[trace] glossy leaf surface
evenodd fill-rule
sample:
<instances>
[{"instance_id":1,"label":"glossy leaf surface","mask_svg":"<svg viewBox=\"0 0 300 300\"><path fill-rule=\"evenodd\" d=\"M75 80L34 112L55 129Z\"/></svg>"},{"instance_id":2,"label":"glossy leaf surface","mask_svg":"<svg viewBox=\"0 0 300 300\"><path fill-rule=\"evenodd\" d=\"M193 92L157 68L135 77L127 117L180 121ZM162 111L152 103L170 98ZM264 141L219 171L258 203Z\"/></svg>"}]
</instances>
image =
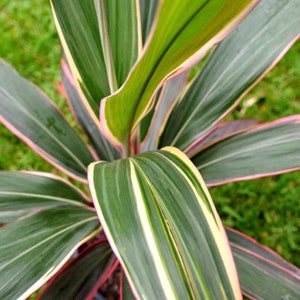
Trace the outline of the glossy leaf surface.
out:
<instances>
[{"instance_id":1,"label":"glossy leaf surface","mask_svg":"<svg viewBox=\"0 0 300 300\"><path fill-rule=\"evenodd\" d=\"M264 0L259 3L250 14L216 49L207 63L171 116L161 140L161 147L169 145L175 146L188 153L191 146L211 130L231 111L244 94L258 82L277 62L299 36L300 10L300 1L282 1Z\"/></svg>"},{"instance_id":2,"label":"glossy leaf surface","mask_svg":"<svg viewBox=\"0 0 300 300\"><path fill-rule=\"evenodd\" d=\"M0 223L8 223L33 211L48 208L62 206L79 206L84 207L89 204L85 195L69 183L61 178L52 174L44 173L7 172L2 171L0 174Z\"/></svg>"},{"instance_id":3,"label":"glossy leaf surface","mask_svg":"<svg viewBox=\"0 0 300 300\"><path fill-rule=\"evenodd\" d=\"M205 181L209 185L216 185L228 182L236 181L278 174L298 169L300 168L300 115L296 115L278 120L267 124L258 126L254 129L237 135L224 140L210 147L196 155L192 160L200 171Z\"/></svg>"},{"instance_id":4,"label":"glossy leaf surface","mask_svg":"<svg viewBox=\"0 0 300 300\"><path fill-rule=\"evenodd\" d=\"M22 77L6 63L0 60L0 120L15 134L25 142L35 151L55 166L67 174L80 180L85 180L86 176L86 166L94 160L89 150L77 134L66 121L53 103L36 87L31 83Z\"/></svg>"},{"instance_id":5,"label":"glossy leaf surface","mask_svg":"<svg viewBox=\"0 0 300 300\"><path fill-rule=\"evenodd\" d=\"M19 299L25 299L32 293L39 288L53 275L57 272L60 268L70 257L77 247L85 241L99 229L99 223L95 212L90 210L78 207L61 207L53 209L47 209L36 213L16 222L11 223L0 230L0 298L4 300Z\"/></svg>"},{"instance_id":6,"label":"glossy leaf surface","mask_svg":"<svg viewBox=\"0 0 300 300\"><path fill-rule=\"evenodd\" d=\"M160 151L144 153L138 156L109 163L101 162L91 164L89 168L89 183L100 221L105 231L113 250L120 261L131 286L136 296L151 299L186 299L190 298L199 299L240 299L240 291L230 250L224 229L214 207L208 192L197 170L184 154L175 148L165 148Z\"/></svg>"},{"instance_id":7,"label":"glossy leaf surface","mask_svg":"<svg viewBox=\"0 0 300 300\"><path fill-rule=\"evenodd\" d=\"M252 299L300 299L300 270L287 262L276 253L270 249L257 243L256 241L232 229L226 229L236 264L243 293Z\"/></svg>"},{"instance_id":8,"label":"glossy leaf surface","mask_svg":"<svg viewBox=\"0 0 300 300\"><path fill-rule=\"evenodd\" d=\"M101 113L100 111L101 124L103 132L116 146L120 148L128 143L131 134L141 119L151 107L152 103L152 96L159 87L162 81L172 74L179 72L188 59L191 64L191 57L195 55L199 57L203 56L209 49L229 32L232 26L233 21L237 24L237 19L241 19L257 1L244 0L242 1L216 0L212 1L176 0L164 0L159 2L158 13L157 18L155 22L156 26L153 31L141 58L132 71L126 81L125 85L115 94L107 98L101 102Z\"/></svg>"},{"instance_id":9,"label":"glossy leaf surface","mask_svg":"<svg viewBox=\"0 0 300 300\"><path fill-rule=\"evenodd\" d=\"M102 279L109 266L109 262L113 255L111 250L107 242L100 243L90 246L81 253L79 255L70 265L65 267L54 279L50 281L46 288L38 298L38 300L69 299L92 299L93 293L96 293L97 289L96 290L98 282Z\"/></svg>"}]
</instances>

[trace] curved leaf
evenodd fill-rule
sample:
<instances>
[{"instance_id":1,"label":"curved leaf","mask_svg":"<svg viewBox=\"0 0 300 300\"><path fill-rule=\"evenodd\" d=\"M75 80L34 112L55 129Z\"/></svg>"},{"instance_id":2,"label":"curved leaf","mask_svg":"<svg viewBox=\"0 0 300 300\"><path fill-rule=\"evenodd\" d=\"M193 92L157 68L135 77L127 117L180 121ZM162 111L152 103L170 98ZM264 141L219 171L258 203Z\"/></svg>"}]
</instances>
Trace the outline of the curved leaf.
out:
<instances>
[{"instance_id":1,"label":"curved leaf","mask_svg":"<svg viewBox=\"0 0 300 300\"><path fill-rule=\"evenodd\" d=\"M229 182L250 179L278 174L294 170L300 169L300 114L295 116L287 117L273 122L258 126L247 132L239 134L219 142L196 155L192 160L200 171L206 183L211 186Z\"/></svg>"},{"instance_id":2,"label":"curved leaf","mask_svg":"<svg viewBox=\"0 0 300 300\"><path fill-rule=\"evenodd\" d=\"M0 229L0 298L4 300L19 299L26 299L32 293L39 288L54 274L58 271L61 267L70 257L75 250L79 246L93 235L99 230L99 224L98 219L94 211L78 207L62 207L53 209L47 209L10 224Z\"/></svg>"},{"instance_id":3,"label":"curved leaf","mask_svg":"<svg viewBox=\"0 0 300 300\"><path fill-rule=\"evenodd\" d=\"M123 266L128 280L136 296L151 299L240 299L240 290L228 242L221 222L217 214L205 185L196 169L184 154L174 148L165 148L160 151L144 153L138 156L109 163L101 162L89 165L89 183L99 217L113 250Z\"/></svg>"},{"instance_id":4,"label":"curved leaf","mask_svg":"<svg viewBox=\"0 0 300 300\"><path fill-rule=\"evenodd\" d=\"M47 208L62 206L79 206L84 207L89 204L88 200L84 194L66 181L59 177L51 174L45 173L8 172L0 171L0 223L7 223L36 210Z\"/></svg>"},{"instance_id":5,"label":"curved leaf","mask_svg":"<svg viewBox=\"0 0 300 300\"><path fill-rule=\"evenodd\" d=\"M48 98L38 88L22 77L6 63L0 60L0 119L11 131L25 142L34 150L44 158L70 176L82 181L86 180L86 166L94 160L92 155L86 146L74 130L70 126L63 117L60 112Z\"/></svg>"},{"instance_id":6,"label":"curved leaf","mask_svg":"<svg viewBox=\"0 0 300 300\"><path fill-rule=\"evenodd\" d=\"M50 281L47 286L38 297L37 300L70 299L90 299L93 295L91 294L99 282L108 270L112 256L112 252L107 242L105 243L97 243L90 246L78 255L75 260ZM97 289L93 292L96 293Z\"/></svg>"},{"instance_id":7,"label":"curved leaf","mask_svg":"<svg viewBox=\"0 0 300 300\"><path fill-rule=\"evenodd\" d=\"M276 253L270 249L257 243L256 241L234 230L228 228L227 231L237 268L242 289L244 294L253 299L300 299L300 270L287 262Z\"/></svg>"},{"instance_id":8,"label":"curved leaf","mask_svg":"<svg viewBox=\"0 0 300 300\"><path fill-rule=\"evenodd\" d=\"M100 118L103 133L120 149L122 145L126 148L131 134L145 114L150 110L152 104L151 99L161 84L163 80L184 68L193 60L202 56L216 43L220 41L232 28L257 2L249 0L230 0L197 1L191 0L161 0L159 4L157 18L155 22L156 26L139 61L132 70L125 83L119 91L101 102Z\"/></svg>"},{"instance_id":9,"label":"curved leaf","mask_svg":"<svg viewBox=\"0 0 300 300\"><path fill-rule=\"evenodd\" d=\"M187 75L185 72L175 77L166 82L162 88L161 92L159 93L159 97L155 105L154 111L151 120L150 124L146 123L149 127L147 131L148 132L145 138L142 143L141 148L141 152L144 152L152 150L156 150L158 146L159 138L162 132L173 107L178 100L180 95L187 84ZM140 126L144 125L142 121Z\"/></svg>"},{"instance_id":10,"label":"curved leaf","mask_svg":"<svg viewBox=\"0 0 300 300\"><path fill-rule=\"evenodd\" d=\"M100 131L100 124L99 119L95 117L94 113L91 111L90 107L85 104L82 100L79 94L73 77L65 59L63 58L61 61L62 75L62 82L64 90L66 94L69 105L73 112L73 115L77 120L79 124L88 137L96 152L99 157L104 160L110 161L115 159L120 158L119 152L105 139Z\"/></svg>"},{"instance_id":11,"label":"curved leaf","mask_svg":"<svg viewBox=\"0 0 300 300\"><path fill-rule=\"evenodd\" d=\"M178 147L190 156L190 148L202 137L206 134L231 111L244 95L248 91L274 66L299 36L300 10L300 1L281 1L265 0L260 2L245 20L218 46L181 101L172 113L161 140L160 147L170 145Z\"/></svg>"}]
</instances>

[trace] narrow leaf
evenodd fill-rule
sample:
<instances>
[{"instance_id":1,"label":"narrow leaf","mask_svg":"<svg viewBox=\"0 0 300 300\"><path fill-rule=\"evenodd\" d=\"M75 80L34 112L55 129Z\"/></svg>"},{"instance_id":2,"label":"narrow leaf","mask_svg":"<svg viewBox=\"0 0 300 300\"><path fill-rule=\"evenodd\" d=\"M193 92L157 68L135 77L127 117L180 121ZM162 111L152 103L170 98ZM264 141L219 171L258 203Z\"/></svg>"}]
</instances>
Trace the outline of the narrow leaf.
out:
<instances>
[{"instance_id":1,"label":"narrow leaf","mask_svg":"<svg viewBox=\"0 0 300 300\"><path fill-rule=\"evenodd\" d=\"M135 300L135 298L130 288L130 286L126 277L122 271L120 280L122 285L121 284L120 295L120 300Z\"/></svg>"},{"instance_id":2,"label":"narrow leaf","mask_svg":"<svg viewBox=\"0 0 300 300\"><path fill-rule=\"evenodd\" d=\"M72 109L73 115L77 120L79 124L88 137L96 152L100 159L110 161L119 158L120 156L119 152L113 147L109 143L103 136L100 130L100 125L98 117L94 114L89 105L83 101L80 95L76 86L75 82L68 65L64 58L63 58L61 62L62 70L62 81L69 105Z\"/></svg>"},{"instance_id":3,"label":"narrow leaf","mask_svg":"<svg viewBox=\"0 0 300 300\"><path fill-rule=\"evenodd\" d=\"M214 130L204 137L199 139L194 145L186 154L192 157L193 156L198 153L218 142L227 138L246 131L253 128L254 126L258 124L258 120L254 119L241 119L221 124L215 127Z\"/></svg>"},{"instance_id":4,"label":"narrow leaf","mask_svg":"<svg viewBox=\"0 0 300 300\"><path fill-rule=\"evenodd\" d=\"M183 73L171 79L163 86L158 99L155 105L155 110L153 113L148 131L148 133L141 146L141 152L145 152L151 150L156 150L158 146L160 136L163 131L165 125L170 114L172 109L176 103L179 97L183 90L186 86L187 82L187 73ZM142 121L140 126L144 125Z\"/></svg>"},{"instance_id":5,"label":"narrow leaf","mask_svg":"<svg viewBox=\"0 0 300 300\"><path fill-rule=\"evenodd\" d=\"M139 0L140 6L140 11L141 17L142 37L143 43L144 45L147 39L150 34L152 28L156 13L158 5L158 0L150 0L152 1L146 0Z\"/></svg>"},{"instance_id":6,"label":"narrow leaf","mask_svg":"<svg viewBox=\"0 0 300 300\"><path fill-rule=\"evenodd\" d=\"M115 91L123 84L132 66L135 62L141 49L142 38L139 35L138 28L137 9L136 4L137 0L94 0L94 3L97 16L99 30L106 68L110 85L111 92Z\"/></svg>"},{"instance_id":7,"label":"narrow leaf","mask_svg":"<svg viewBox=\"0 0 300 300\"><path fill-rule=\"evenodd\" d=\"M79 255L76 259L56 276L51 281L38 297L38 300L67 299L92 299L91 291L92 293L94 289L94 294L97 292L96 288L98 283L105 275L110 264L110 260L112 257L112 252L107 242L102 242L100 243L96 243L90 246L82 252Z\"/></svg>"},{"instance_id":8,"label":"narrow leaf","mask_svg":"<svg viewBox=\"0 0 300 300\"><path fill-rule=\"evenodd\" d=\"M175 146L188 153L190 148L202 137L208 133L235 107L245 94L249 90L264 77L267 72L275 65L299 36L300 10L299 1L281 1L265 0L260 2L245 20L217 47L204 68L199 74L171 116L162 137L160 147L170 145Z\"/></svg>"},{"instance_id":9,"label":"narrow leaf","mask_svg":"<svg viewBox=\"0 0 300 300\"><path fill-rule=\"evenodd\" d=\"M160 151L144 153L138 156L109 163L101 162L89 165L89 183L99 217L113 250L120 261L136 297L152 299L240 299L240 290L231 253L224 229L214 207L206 187L197 170L184 154L174 148L165 148Z\"/></svg>"},{"instance_id":10,"label":"narrow leaf","mask_svg":"<svg viewBox=\"0 0 300 300\"><path fill-rule=\"evenodd\" d=\"M115 145L120 148L122 144L126 147L131 134L141 119L151 107L151 100L153 95L157 90L163 81L170 75L180 71L187 60L191 63L191 57L195 55L199 58L205 54L209 48L222 39L229 31L257 2L249 0L238 1L226 0L221 1L217 0L212 1L176 0L164 0L159 2L157 18L155 22L156 27L153 31L141 58L132 71L126 81L125 85L115 94L107 98L101 102L101 114L100 112L102 130Z\"/></svg>"},{"instance_id":11,"label":"narrow leaf","mask_svg":"<svg viewBox=\"0 0 300 300\"><path fill-rule=\"evenodd\" d=\"M91 108L95 115L98 115L99 104L101 99L109 94L123 83L133 63L136 61L139 49L138 25L136 16L137 10L135 0L125 0L121 1L113 0L88 0L83 2L80 0L51 0L52 7L55 20L60 39L73 75L78 85L81 97Z\"/></svg>"},{"instance_id":12,"label":"narrow leaf","mask_svg":"<svg viewBox=\"0 0 300 300\"><path fill-rule=\"evenodd\" d=\"M77 134L66 121L56 106L35 86L21 76L5 62L0 61L0 121L34 150L44 158L70 176L80 180L84 181L86 176L86 166L94 160L92 155L86 146Z\"/></svg>"},{"instance_id":13,"label":"narrow leaf","mask_svg":"<svg viewBox=\"0 0 300 300\"><path fill-rule=\"evenodd\" d=\"M226 229L236 264L242 289L244 294L253 299L300 299L300 270L287 262L276 253L270 249L257 243L256 241L232 229Z\"/></svg>"},{"instance_id":14,"label":"narrow leaf","mask_svg":"<svg viewBox=\"0 0 300 300\"><path fill-rule=\"evenodd\" d=\"M83 193L63 179L54 175L46 173L5 172L3 170L0 174L0 223L8 223L18 218L36 210L47 208L62 206L79 206L84 207L89 204L87 198Z\"/></svg>"},{"instance_id":15,"label":"narrow leaf","mask_svg":"<svg viewBox=\"0 0 300 300\"><path fill-rule=\"evenodd\" d=\"M0 298L4 300L19 299L26 299L32 293L39 288L53 275L57 272L60 268L70 257L77 247L78 247L99 229L99 225L97 217L93 211L77 207L60 207L62 208L47 209L10 224L0 229L0 238L1 242L0 251Z\"/></svg>"},{"instance_id":16,"label":"narrow leaf","mask_svg":"<svg viewBox=\"0 0 300 300\"><path fill-rule=\"evenodd\" d=\"M192 159L194 163L198 168L203 176L206 183L211 186L229 182L250 179L278 174L294 170L300 169L300 155L299 151L300 143L300 114L295 116L287 117L273 122L258 126L247 132L239 134L219 142L199 153Z\"/></svg>"},{"instance_id":17,"label":"narrow leaf","mask_svg":"<svg viewBox=\"0 0 300 300\"><path fill-rule=\"evenodd\" d=\"M51 2L54 18L61 42L73 75L78 85L81 97L96 115L98 115L99 105L99 100L110 93L109 82L101 43L96 12L93 0L88 0L83 2L80 0L51 0Z\"/></svg>"}]
</instances>

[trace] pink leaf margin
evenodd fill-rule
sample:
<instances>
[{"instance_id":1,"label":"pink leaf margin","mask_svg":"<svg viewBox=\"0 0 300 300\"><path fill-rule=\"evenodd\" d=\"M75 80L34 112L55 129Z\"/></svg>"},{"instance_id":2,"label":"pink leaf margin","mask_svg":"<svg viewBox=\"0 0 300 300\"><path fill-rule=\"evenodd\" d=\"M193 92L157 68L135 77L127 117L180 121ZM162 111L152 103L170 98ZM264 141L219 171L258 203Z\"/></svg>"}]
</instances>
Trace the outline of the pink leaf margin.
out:
<instances>
[{"instance_id":1,"label":"pink leaf margin","mask_svg":"<svg viewBox=\"0 0 300 300\"><path fill-rule=\"evenodd\" d=\"M250 180L267 177L274 176L286 173L300 170L300 165L299 167L291 168L269 173L261 173L253 175L248 176L238 177L212 183L209 183L205 184L209 187L212 187L221 185L229 183L236 182L244 180ZM249 130L244 131L245 133L250 132L248 133L262 130L268 127L276 126L284 124L300 124L300 114L296 114L298 115L293 115L286 117L284 117L280 119L266 123L254 126Z\"/></svg>"}]
</instances>

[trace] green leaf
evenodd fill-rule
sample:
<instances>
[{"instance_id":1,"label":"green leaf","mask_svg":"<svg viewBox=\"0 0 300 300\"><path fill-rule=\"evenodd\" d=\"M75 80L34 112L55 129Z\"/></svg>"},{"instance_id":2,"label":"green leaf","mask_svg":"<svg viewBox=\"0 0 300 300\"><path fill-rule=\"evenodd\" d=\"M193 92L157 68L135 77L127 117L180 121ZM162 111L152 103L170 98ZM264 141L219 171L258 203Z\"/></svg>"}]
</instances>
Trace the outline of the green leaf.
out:
<instances>
[{"instance_id":1,"label":"green leaf","mask_svg":"<svg viewBox=\"0 0 300 300\"><path fill-rule=\"evenodd\" d=\"M192 156L207 148L208 148L217 143L230 137L235 135L249 130L259 123L259 121L255 119L240 119L224 123L217 126L214 129L210 134L201 139L189 149L189 155Z\"/></svg>"},{"instance_id":2,"label":"green leaf","mask_svg":"<svg viewBox=\"0 0 300 300\"><path fill-rule=\"evenodd\" d=\"M84 1L78 0L51 0L52 7L57 29L72 72L80 88L81 96L91 108L95 115L98 116L99 103L101 98L108 95L123 83L132 65L137 58L139 47L138 25L136 17L137 9L135 0L124 0L120 1L114 0L88 0Z\"/></svg>"},{"instance_id":3,"label":"green leaf","mask_svg":"<svg viewBox=\"0 0 300 300\"><path fill-rule=\"evenodd\" d=\"M126 300L134 300L136 299L133 294L130 288L130 286L126 277L122 271L120 280L122 285L120 290L121 296L121 298L119 299Z\"/></svg>"},{"instance_id":4,"label":"green leaf","mask_svg":"<svg viewBox=\"0 0 300 300\"><path fill-rule=\"evenodd\" d=\"M83 250L75 260L51 280L47 286L38 297L38 300L69 299L90 299L97 291L99 281L103 281L103 278L108 270L107 270L111 264L112 252L107 242L98 243L94 244Z\"/></svg>"},{"instance_id":5,"label":"green leaf","mask_svg":"<svg viewBox=\"0 0 300 300\"><path fill-rule=\"evenodd\" d=\"M147 39L150 34L153 24L157 9L158 5L158 0L150 0L152 1L146 0L139 0L140 6L141 21L142 29L143 43L144 45Z\"/></svg>"},{"instance_id":6,"label":"green leaf","mask_svg":"<svg viewBox=\"0 0 300 300\"><path fill-rule=\"evenodd\" d=\"M118 148L127 147L132 132L143 117L151 107L153 96L163 81L169 76L181 71L196 58L203 56L207 51L211 47L228 33L233 26L254 6L257 1L245 0L241 1L217 0L210 1L178 0L164 0L159 2L157 18L155 22L156 26L139 61L134 67L122 88L115 94L107 98L101 102L101 114L100 112L102 131Z\"/></svg>"},{"instance_id":7,"label":"green leaf","mask_svg":"<svg viewBox=\"0 0 300 300\"><path fill-rule=\"evenodd\" d=\"M66 95L70 107L71 107L74 117L78 122L82 129L86 134L91 142L99 158L109 161L120 158L120 154L104 137L99 129L100 125L99 120L95 115L88 105L82 100L78 92L75 82L68 65L64 58L63 58L61 62L62 76L62 82Z\"/></svg>"},{"instance_id":8,"label":"green leaf","mask_svg":"<svg viewBox=\"0 0 300 300\"><path fill-rule=\"evenodd\" d=\"M166 82L160 91L158 99L155 104L155 108L153 114L149 123L145 122L141 122L140 126L148 126L147 134L141 145L141 152L145 152L151 150L156 150L158 146L159 138L165 126L172 109L178 100L180 95L187 84L187 74L184 72Z\"/></svg>"},{"instance_id":9,"label":"green leaf","mask_svg":"<svg viewBox=\"0 0 300 300\"><path fill-rule=\"evenodd\" d=\"M0 238L1 242L0 251L0 298L4 300L19 299L25 299L32 293L43 285L51 276L55 274L81 244L95 234L99 227L99 223L94 211L78 207L72 207L70 206L44 210L12 223L0 229Z\"/></svg>"},{"instance_id":10,"label":"green leaf","mask_svg":"<svg viewBox=\"0 0 300 300\"><path fill-rule=\"evenodd\" d=\"M270 249L257 243L256 241L232 229L226 229L236 264L243 293L253 299L300 299L300 270L287 262L276 253Z\"/></svg>"},{"instance_id":11,"label":"green leaf","mask_svg":"<svg viewBox=\"0 0 300 300\"><path fill-rule=\"evenodd\" d=\"M230 249L224 230L205 185L197 170L184 154L175 148L165 148L160 151L144 153L138 156L109 163L103 162L94 163L89 166L89 183L100 221L105 231L113 250L120 261L135 295L142 298L157 299L240 299L240 290Z\"/></svg>"},{"instance_id":12,"label":"green leaf","mask_svg":"<svg viewBox=\"0 0 300 300\"><path fill-rule=\"evenodd\" d=\"M70 176L82 181L86 180L86 166L94 160L92 155L87 147L75 131L70 126L63 117L61 113L55 105L36 87L31 83L22 77L5 62L0 61L0 120L16 135L29 145L35 151L55 166Z\"/></svg>"},{"instance_id":13,"label":"green leaf","mask_svg":"<svg viewBox=\"0 0 300 300\"><path fill-rule=\"evenodd\" d=\"M298 169L300 168L300 155L299 151L300 145L300 115L288 117L266 124L258 126L247 132L239 134L219 142L199 153L191 159L200 171L206 183L211 186L229 182L250 179L278 174Z\"/></svg>"},{"instance_id":14,"label":"green leaf","mask_svg":"<svg viewBox=\"0 0 300 300\"><path fill-rule=\"evenodd\" d=\"M7 223L12 221L31 212L41 209L62 206L79 206L84 207L89 204L87 198L83 193L63 179L52 174L44 173L6 172L2 171L0 174L0 223Z\"/></svg>"},{"instance_id":15,"label":"green leaf","mask_svg":"<svg viewBox=\"0 0 300 300\"><path fill-rule=\"evenodd\" d=\"M245 20L218 46L201 72L171 115L161 140L160 147L171 145L179 148L190 156L190 147L206 134L230 112L250 89L263 78L266 73L273 67L299 36L300 32L299 27L300 6L299 1L282 1L264 0L259 3Z\"/></svg>"},{"instance_id":16,"label":"green leaf","mask_svg":"<svg viewBox=\"0 0 300 300\"><path fill-rule=\"evenodd\" d=\"M125 80L132 66L135 62L141 49L141 36L139 36L138 28L137 11L136 3L139 0L94 0L94 1L98 22L98 24L105 63L110 85L111 92L117 90Z\"/></svg>"},{"instance_id":17,"label":"green leaf","mask_svg":"<svg viewBox=\"0 0 300 300\"><path fill-rule=\"evenodd\" d=\"M67 0L63 1L55 0L51 0L51 2L54 18L61 42L66 55L74 77L78 84L82 97L97 116L99 107L99 100L110 93L110 89L109 84L100 37L100 33L98 27L98 22L93 0L84 1L76 0ZM101 80L98 79L101 74Z\"/></svg>"}]
</instances>

